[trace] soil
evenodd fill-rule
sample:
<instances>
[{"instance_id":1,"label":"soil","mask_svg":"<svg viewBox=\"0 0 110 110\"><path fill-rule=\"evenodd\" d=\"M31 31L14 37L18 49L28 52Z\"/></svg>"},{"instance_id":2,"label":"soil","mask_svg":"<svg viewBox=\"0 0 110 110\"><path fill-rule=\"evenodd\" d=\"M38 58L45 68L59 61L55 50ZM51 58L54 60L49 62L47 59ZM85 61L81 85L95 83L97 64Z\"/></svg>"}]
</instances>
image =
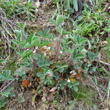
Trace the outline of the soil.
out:
<instances>
[{"instance_id":1,"label":"soil","mask_svg":"<svg viewBox=\"0 0 110 110\"><path fill-rule=\"evenodd\" d=\"M34 22L30 21L31 22L26 22L26 27L28 27L30 33L31 32L35 32L42 31L48 28L52 31L51 32L55 30L55 28L54 23L53 25L51 21L50 23L50 18L52 18L52 16L53 16L55 12L55 8L53 7L50 9L46 9L46 7L44 8L40 7L38 10L35 21Z\"/></svg>"}]
</instances>

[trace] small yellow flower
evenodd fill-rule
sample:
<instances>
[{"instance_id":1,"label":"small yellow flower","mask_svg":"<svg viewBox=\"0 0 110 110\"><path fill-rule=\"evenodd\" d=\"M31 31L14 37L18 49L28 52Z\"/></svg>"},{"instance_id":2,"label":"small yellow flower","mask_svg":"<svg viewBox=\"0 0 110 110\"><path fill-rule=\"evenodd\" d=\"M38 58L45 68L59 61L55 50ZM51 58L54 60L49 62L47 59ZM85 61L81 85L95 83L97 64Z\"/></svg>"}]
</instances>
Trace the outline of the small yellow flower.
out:
<instances>
[{"instance_id":1,"label":"small yellow flower","mask_svg":"<svg viewBox=\"0 0 110 110\"><path fill-rule=\"evenodd\" d=\"M100 8L97 12L98 13L102 12L101 11Z\"/></svg>"},{"instance_id":2,"label":"small yellow flower","mask_svg":"<svg viewBox=\"0 0 110 110\"><path fill-rule=\"evenodd\" d=\"M74 75L72 75L71 74L70 79L72 79L76 76Z\"/></svg>"},{"instance_id":3,"label":"small yellow flower","mask_svg":"<svg viewBox=\"0 0 110 110\"><path fill-rule=\"evenodd\" d=\"M70 79L72 82L73 84L76 80L77 79L70 78Z\"/></svg>"}]
</instances>

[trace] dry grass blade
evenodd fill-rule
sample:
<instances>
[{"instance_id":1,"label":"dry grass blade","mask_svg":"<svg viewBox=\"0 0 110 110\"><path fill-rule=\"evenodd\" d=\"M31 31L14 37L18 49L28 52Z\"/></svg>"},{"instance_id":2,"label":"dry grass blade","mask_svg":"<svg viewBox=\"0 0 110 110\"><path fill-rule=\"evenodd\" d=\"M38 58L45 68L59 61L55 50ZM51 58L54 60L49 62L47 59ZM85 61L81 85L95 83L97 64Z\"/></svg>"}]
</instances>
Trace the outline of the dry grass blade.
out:
<instances>
[{"instance_id":1,"label":"dry grass blade","mask_svg":"<svg viewBox=\"0 0 110 110\"><path fill-rule=\"evenodd\" d=\"M103 102L103 98L102 97L104 96L102 96L99 88L95 83L92 78L88 75L88 77L90 80L92 84L93 84L97 91L99 95L101 102Z\"/></svg>"},{"instance_id":2,"label":"dry grass blade","mask_svg":"<svg viewBox=\"0 0 110 110\"><path fill-rule=\"evenodd\" d=\"M4 42L5 52L6 56L8 56L9 55L10 57L10 48L9 44L10 46L12 42L11 43L11 39L16 39L16 36L13 34L15 29L17 28L16 23L13 22L15 21L12 21L8 19L7 20L6 14L2 9L1 7L0 10L0 21L1 27L0 25L1 30L0 41L3 41Z\"/></svg>"},{"instance_id":3,"label":"dry grass blade","mask_svg":"<svg viewBox=\"0 0 110 110\"><path fill-rule=\"evenodd\" d=\"M110 66L110 64L99 60L95 60L95 61L105 65Z\"/></svg>"}]
</instances>

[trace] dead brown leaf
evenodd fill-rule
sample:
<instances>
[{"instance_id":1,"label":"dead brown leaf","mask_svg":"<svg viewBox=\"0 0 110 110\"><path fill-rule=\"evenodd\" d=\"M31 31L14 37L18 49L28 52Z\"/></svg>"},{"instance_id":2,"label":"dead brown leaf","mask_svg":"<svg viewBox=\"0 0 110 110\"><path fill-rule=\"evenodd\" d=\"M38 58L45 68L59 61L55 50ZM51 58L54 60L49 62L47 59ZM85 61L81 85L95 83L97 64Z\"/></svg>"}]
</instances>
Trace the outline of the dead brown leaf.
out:
<instances>
[{"instance_id":1,"label":"dead brown leaf","mask_svg":"<svg viewBox=\"0 0 110 110\"><path fill-rule=\"evenodd\" d=\"M51 102L53 101L55 96L54 97L53 93L49 93L48 97L47 98L48 101Z\"/></svg>"},{"instance_id":2,"label":"dead brown leaf","mask_svg":"<svg viewBox=\"0 0 110 110\"><path fill-rule=\"evenodd\" d=\"M58 88L54 87L49 91L52 92L56 91L56 89Z\"/></svg>"}]
</instances>

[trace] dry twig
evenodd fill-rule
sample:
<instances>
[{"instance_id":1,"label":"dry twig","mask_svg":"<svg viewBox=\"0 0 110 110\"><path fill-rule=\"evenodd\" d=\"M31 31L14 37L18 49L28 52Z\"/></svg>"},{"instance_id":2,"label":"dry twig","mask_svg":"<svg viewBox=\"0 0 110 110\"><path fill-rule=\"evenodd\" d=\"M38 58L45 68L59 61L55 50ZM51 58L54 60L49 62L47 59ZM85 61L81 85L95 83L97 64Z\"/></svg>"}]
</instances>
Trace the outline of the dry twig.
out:
<instances>
[{"instance_id":1,"label":"dry twig","mask_svg":"<svg viewBox=\"0 0 110 110\"><path fill-rule=\"evenodd\" d=\"M97 86L89 75L88 76L88 77L91 81L94 86L98 92L101 102L103 102L102 94L101 96L100 90Z\"/></svg>"},{"instance_id":2,"label":"dry twig","mask_svg":"<svg viewBox=\"0 0 110 110\"><path fill-rule=\"evenodd\" d=\"M95 60L95 61L105 65L110 66L110 64L99 60Z\"/></svg>"},{"instance_id":3,"label":"dry twig","mask_svg":"<svg viewBox=\"0 0 110 110\"><path fill-rule=\"evenodd\" d=\"M0 94L2 92L10 86L14 81L20 79L17 77L11 81L6 85L4 85L8 82L4 82L3 85L4 86L1 90L0 88Z\"/></svg>"},{"instance_id":4,"label":"dry twig","mask_svg":"<svg viewBox=\"0 0 110 110\"><path fill-rule=\"evenodd\" d=\"M13 34L13 37L12 34L13 32L14 34L14 30L17 28L16 23L15 23L12 21L7 19L5 12L1 9L3 8L0 8L0 22L2 31L1 32L0 41L3 41L4 43L5 49L5 53L7 57L9 55L10 57L10 46L8 45L11 45L12 41L10 40L15 39L16 39L16 35Z\"/></svg>"}]
</instances>

